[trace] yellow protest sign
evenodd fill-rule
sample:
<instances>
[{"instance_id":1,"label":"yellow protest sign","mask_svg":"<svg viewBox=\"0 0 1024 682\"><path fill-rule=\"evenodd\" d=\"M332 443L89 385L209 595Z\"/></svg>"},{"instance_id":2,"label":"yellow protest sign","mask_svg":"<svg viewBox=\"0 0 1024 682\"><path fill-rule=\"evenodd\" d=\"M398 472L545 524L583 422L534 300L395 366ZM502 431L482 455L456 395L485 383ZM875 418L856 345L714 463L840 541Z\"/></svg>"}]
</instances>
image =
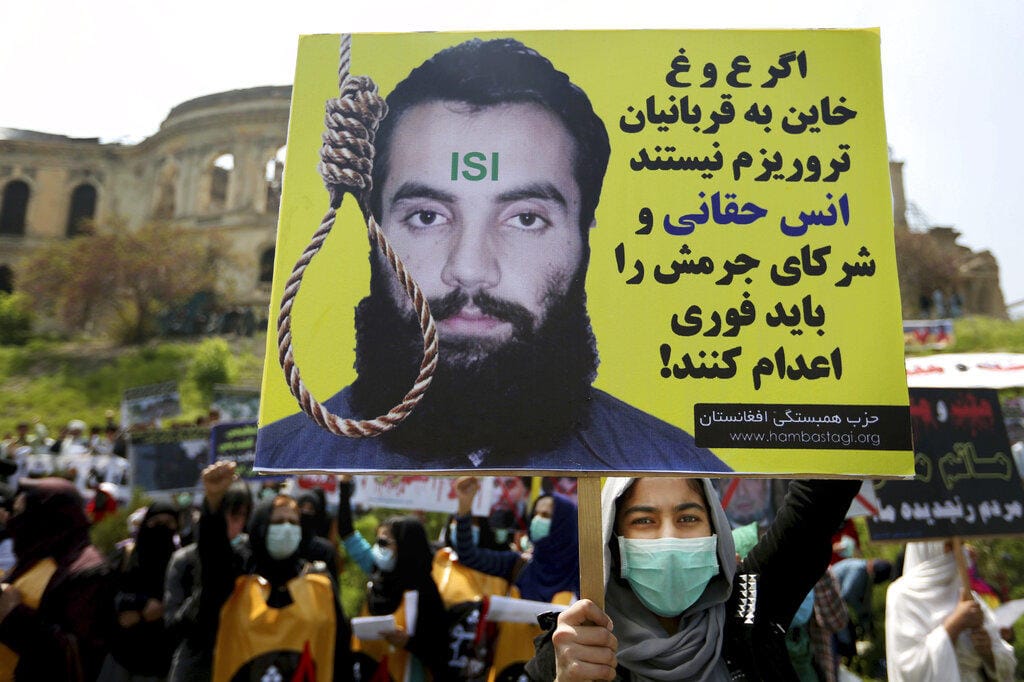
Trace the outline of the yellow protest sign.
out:
<instances>
[{"instance_id":1,"label":"yellow protest sign","mask_svg":"<svg viewBox=\"0 0 1024 682\"><path fill-rule=\"evenodd\" d=\"M388 413L415 384L423 351L421 323L385 258L371 250L359 201L348 196L320 250L296 268L332 201L318 169L325 101L338 97L339 35L305 36L299 41L269 327L286 320L280 340L269 334L256 463L262 471L582 471L801 474L896 476L913 472L877 31L848 31L656 31L384 34L351 36L350 74L372 76L389 106L374 140L373 187L362 200L429 304L439 334L438 366L411 417L381 436L354 439L329 433L300 410L293 392L324 404L321 420L347 429L325 413L366 420ZM368 177L370 163L334 156ZM338 104L335 120L361 117ZM280 366L279 352L288 354L289 380ZM304 395L290 364L293 357L308 395Z\"/></svg>"}]
</instances>

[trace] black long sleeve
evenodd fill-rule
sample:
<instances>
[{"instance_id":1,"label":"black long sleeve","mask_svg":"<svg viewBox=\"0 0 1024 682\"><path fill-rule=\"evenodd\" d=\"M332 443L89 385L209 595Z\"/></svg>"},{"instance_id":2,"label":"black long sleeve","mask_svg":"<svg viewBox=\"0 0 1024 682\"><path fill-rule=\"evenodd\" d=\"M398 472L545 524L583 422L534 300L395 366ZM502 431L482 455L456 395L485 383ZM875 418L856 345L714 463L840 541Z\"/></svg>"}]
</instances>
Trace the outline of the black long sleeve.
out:
<instances>
[{"instance_id":1,"label":"black long sleeve","mask_svg":"<svg viewBox=\"0 0 1024 682\"><path fill-rule=\"evenodd\" d=\"M212 648L216 640L220 611L232 592L237 577L245 572L242 558L235 552L227 535L227 524L223 511L211 512L204 502L200 519L197 545L199 558L198 581L199 596L198 611L198 628L201 640Z\"/></svg>"},{"instance_id":2,"label":"black long sleeve","mask_svg":"<svg viewBox=\"0 0 1024 682\"><path fill-rule=\"evenodd\" d=\"M842 523L851 503L861 486L860 480L796 480L791 482L784 501L767 532L742 562L742 572L759 574L757 620L767 619L786 629L806 595L825 571L831 557L831 537Z\"/></svg>"},{"instance_id":3,"label":"black long sleeve","mask_svg":"<svg viewBox=\"0 0 1024 682\"><path fill-rule=\"evenodd\" d=\"M351 496L353 492L353 483L349 483L339 482L339 501L337 517L337 528L339 538L344 539L351 535L354 531L351 507Z\"/></svg>"},{"instance_id":4,"label":"black long sleeve","mask_svg":"<svg viewBox=\"0 0 1024 682\"><path fill-rule=\"evenodd\" d=\"M726 625L726 638L722 654L730 670L747 674L746 679L790 680L796 678L785 649L784 633L804 598L827 567L831 554L831 537L842 521L861 484L858 480L792 481L782 507L765 534L738 568L737 574L757 574L755 624L751 627L742 627L729 620ZM536 653L525 669L530 680L547 682L554 679L555 661L551 635L555 626L555 617L549 617L541 623L548 630L535 641ZM734 614L742 590L735 585L727 608ZM618 679L628 679L629 672L620 667Z\"/></svg>"}]
</instances>

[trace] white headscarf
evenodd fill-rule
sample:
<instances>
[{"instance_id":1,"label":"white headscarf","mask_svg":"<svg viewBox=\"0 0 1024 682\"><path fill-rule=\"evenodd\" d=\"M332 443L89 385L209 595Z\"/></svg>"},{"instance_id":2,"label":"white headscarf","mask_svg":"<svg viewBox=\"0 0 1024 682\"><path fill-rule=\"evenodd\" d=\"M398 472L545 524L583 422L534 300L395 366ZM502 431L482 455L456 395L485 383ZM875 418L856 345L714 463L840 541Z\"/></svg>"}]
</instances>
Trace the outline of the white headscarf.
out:
<instances>
[{"instance_id":1,"label":"white headscarf","mask_svg":"<svg viewBox=\"0 0 1024 682\"><path fill-rule=\"evenodd\" d=\"M960 671L980 669L982 662L970 641L968 633L961 635L954 647L943 625L944 620L956 607L961 595L961 582L953 553L946 550L944 542L914 542L907 545L903 576L891 584L886 595L886 645L888 674L890 682L956 682L964 678ZM985 626L991 638L999 672L1003 673L1007 663L1001 657L1008 646L1002 641L990 611L982 604L986 617Z\"/></svg>"},{"instance_id":2,"label":"white headscarf","mask_svg":"<svg viewBox=\"0 0 1024 682\"><path fill-rule=\"evenodd\" d=\"M721 571L710 582L701 597L682 614L678 632L669 636L654 614L641 603L629 586L612 577L611 544L614 538L616 500L624 494L636 479L632 478L608 478L602 492L603 537L605 558L606 610L614 624L614 633L618 640L618 662L631 672L637 682L662 681L685 682L696 681L723 682L729 680L729 674L721 655L724 642L723 630L726 619L726 602L731 594L733 577L736 570L735 551L729 524L716 492L708 479L701 479L713 533L718 535L717 552Z\"/></svg>"}]
</instances>

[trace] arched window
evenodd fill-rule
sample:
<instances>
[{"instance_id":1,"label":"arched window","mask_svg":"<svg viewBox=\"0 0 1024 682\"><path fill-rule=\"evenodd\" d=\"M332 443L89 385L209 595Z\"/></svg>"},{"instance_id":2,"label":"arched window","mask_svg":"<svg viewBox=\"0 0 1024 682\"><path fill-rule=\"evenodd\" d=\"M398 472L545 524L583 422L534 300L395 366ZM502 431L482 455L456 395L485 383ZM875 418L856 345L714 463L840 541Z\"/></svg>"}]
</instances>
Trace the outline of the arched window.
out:
<instances>
[{"instance_id":1,"label":"arched window","mask_svg":"<svg viewBox=\"0 0 1024 682\"><path fill-rule=\"evenodd\" d=\"M282 146L277 151L274 157L269 160L265 166L266 206L266 213L277 213L280 208L280 204L284 164L285 158L286 146Z\"/></svg>"},{"instance_id":2,"label":"arched window","mask_svg":"<svg viewBox=\"0 0 1024 682\"><path fill-rule=\"evenodd\" d=\"M224 153L215 158L210 169L210 186L208 206L209 211L214 213L224 211L227 207L228 192L232 173L234 169L234 156L229 153Z\"/></svg>"},{"instance_id":3,"label":"arched window","mask_svg":"<svg viewBox=\"0 0 1024 682\"><path fill-rule=\"evenodd\" d=\"M25 222L30 192L28 184L19 180L13 180L5 186L0 204L0 235L21 236L25 234Z\"/></svg>"},{"instance_id":4,"label":"arched window","mask_svg":"<svg viewBox=\"0 0 1024 682\"><path fill-rule=\"evenodd\" d=\"M85 183L77 186L72 192L66 229L66 234L69 238L84 233L83 224L92 219L95 215L97 192L95 188L90 184Z\"/></svg>"},{"instance_id":5,"label":"arched window","mask_svg":"<svg viewBox=\"0 0 1024 682\"><path fill-rule=\"evenodd\" d=\"M268 284L272 282L273 277L275 250L274 246L263 251L260 257L259 270L259 284Z\"/></svg>"},{"instance_id":6,"label":"arched window","mask_svg":"<svg viewBox=\"0 0 1024 682\"><path fill-rule=\"evenodd\" d=\"M178 172L175 164L168 160L161 169L157 181L156 196L154 205L153 216L155 220L169 220L173 218L176 210L176 188Z\"/></svg>"},{"instance_id":7,"label":"arched window","mask_svg":"<svg viewBox=\"0 0 1024 682\"><path fill-rule=\"evenodd\" d=\"M0 293L6 293L8 294L13 293L14 287L14 279L13 272L8 265L0 265Z\"/></svg>"}]
</instances>

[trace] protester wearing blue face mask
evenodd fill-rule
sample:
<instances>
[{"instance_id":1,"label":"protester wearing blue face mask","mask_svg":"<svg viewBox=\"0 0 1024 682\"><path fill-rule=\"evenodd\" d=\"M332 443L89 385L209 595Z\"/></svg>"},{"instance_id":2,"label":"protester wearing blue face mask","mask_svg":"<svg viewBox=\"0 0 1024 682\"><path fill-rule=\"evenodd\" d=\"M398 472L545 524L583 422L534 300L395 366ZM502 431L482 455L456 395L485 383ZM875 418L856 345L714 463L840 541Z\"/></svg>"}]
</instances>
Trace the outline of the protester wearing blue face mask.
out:
<instances>
[{"instance_id":1,"label":"protester wearing blue face mask","mask_svg":"<svg viewBox=\"0 0 1024 682\"><path fill-rule=\"evenodd\" d=\"M446 679L448 648L448 629L447 612L431 575L433 552L422 523L416 517L392 517L377 529L376 540L371 549L374 565L370 578L368 601L368 609L371 615L385 615L394 613L402 604L405 591L416 591L418 595L415 635L410 636L404 628L382 634L394 647L406 649L418 659L410 670L410 679L417 680L425 679L424 672L429 671L435 681Z\"/></svg>"},{"instance_id":2,"label":"protester wearing blue face mask","mask_svg":"<svg viewBox=\"0 0 1024 682\"><path fill-rule=\"evenodd\" d=\"M505 517L493 514L489 517L481 516L472 516L472 541L474 546L491 550L508 550L513 536L508 526L491 526L491 520L496 518L501 522L506 522ZM439 539L443 546L454 548L456 544L457 524L454 514L449 517L448 522Z\"/></svg>"},{"instance_id":3,"label":"protester wearing blue face mask","mask_svg":"<svg viewBox=\"0 0 1024 682\"><path fill-rule=\"evenodd\" d=\"M264 500L255 507L249 526L249 541L252 553L252 565L249 570L269 581L271 590L267 600L269 607L278 608L291 601L287 586L287 582L307 569L308 561L298 552L303 536L299 507L294 499L284 495L279 495L269 500ZM327 567L317 567L325 573Z\"/></svg>"},{"instance_id":4,"label":"protester wearing blue face mask","mask_svg":"<svg viewBox=\"0 0 1024 682\"><path fill-rule=\"evenodd\" d=\"M330 578L327 568L306 555L299 505L293 498L282 494L260 502L253 511L248 526L247 552L234 551L228 529L232 519L225 512L227 493L234 477L235 463L222 461L208 467L203 471L204 505L199 527L198 551L201 586L196 607L201 619L204 613L219 630L221 610L235 590L237 578L247 574L257 575L268 583L269 590L265 597L267 606L273 609L285 608L294 602L288 582L307 573L318 572ZM332 582L335 631L335 640L333 669L337 680L351 680L352 670L350 643L351 633L337 598L338 585Z\"/></svg>"},{"instance_id":5,"label":"protester wearing blue face mask","mask_svg":"<svg viewBox=\"0 0 1024 682\"><path fill-rule=\"evenodd\" d=\"M347 558L356 564L365 573L369 575L382 564L389 565L389 554L385 547L370 543L354 528L352 515L351 498L354 492L354 487L352 476L348 475L338 476L339 498L339 504L337 518L338 535L345 549Z\"/></svg>"},{"instance_id":6,"label":"protester wearing blue face mask","mask_svg":"<svg viewBox=\"0 0 1024 682\"><path fill-rule=\"evenodd\" d=\"M530 680L619 680L633 682L664 681L796 680L785 646L785 631L807 594L827 566L831 552L830 539L859 488L859 481L794 482L773 523L743 561L737 561L729 523L710 480L679 478L608 478L602 493L602 507L606 581L605 610L583 599L546 624L554 630L540 644L526 671Z\"/></svg>"},{"instance_id":7,"label":"protester wearing blue face mask","mask_svg":"<svg viewBox=\"0 0 1024 682\"><path fill-rule=\"evenodd\" d=\"M457 524L453 515L447 527L447 540L446 544L454 546L457 532ZM472 544L477 547L481 547L481 526L477 523L473 523L471 527L472 540Z\"/></svg>"},{"instance_id":8,"label":"protester wearing blue face mask","mask_svg":"<svg viewBox=\"0 0 1024 682\"><path fill-rule=\"evenodd\" d=\"M514 530L516 525L515 516L512 510L508 509L497 509L492 511L490 515L487 519L487 525L493 536L494 549L508 549L511 543L514 539ZM454 547L454 532L452 535L452 544Z\"/></svg>"},{"instance_id":9,"label":"protester wearing blue face mask","mask_svg":"<svg viewBox=\"0 0 1024 682\"><path fill-rule=\"evenodd\" d=\"M458 502L456 542L455 547L460 563L474 570L504 578L518 587L522 598L539 601L549 601L559 592L579 593L579 569L577 507L570 499L557 494L542 496L534 503L529 528L529 538L533 548L528 555L509 550L489 550L475 545L472 541L472 524L471 509L479 484L475 477L462 477L455 483Z\"/></svg>"},{"instance_id":10,"label":"protester wearing blue face mask","mask_svg":"<svg viewBox=\"0 0 1024 682\"><path fill-rule=\"evenodd\" d=\"M338 476L339 487L338 532L349 558L370 576L367 605L370 615L386 615L394 613L402 604L405 591L416 591L418 595L417 620L413 637L403 628L382 634L393 647L407 649L415 658L410 669L410 680L423 680L427 671L431 672L434 680L446 680L448 645L447 613L431 574L433 555L423 524L413 517L392 517L377 528L372 545L353 526L351 499L354 489L352 476Z\"/></svg>"}]
</instances>

